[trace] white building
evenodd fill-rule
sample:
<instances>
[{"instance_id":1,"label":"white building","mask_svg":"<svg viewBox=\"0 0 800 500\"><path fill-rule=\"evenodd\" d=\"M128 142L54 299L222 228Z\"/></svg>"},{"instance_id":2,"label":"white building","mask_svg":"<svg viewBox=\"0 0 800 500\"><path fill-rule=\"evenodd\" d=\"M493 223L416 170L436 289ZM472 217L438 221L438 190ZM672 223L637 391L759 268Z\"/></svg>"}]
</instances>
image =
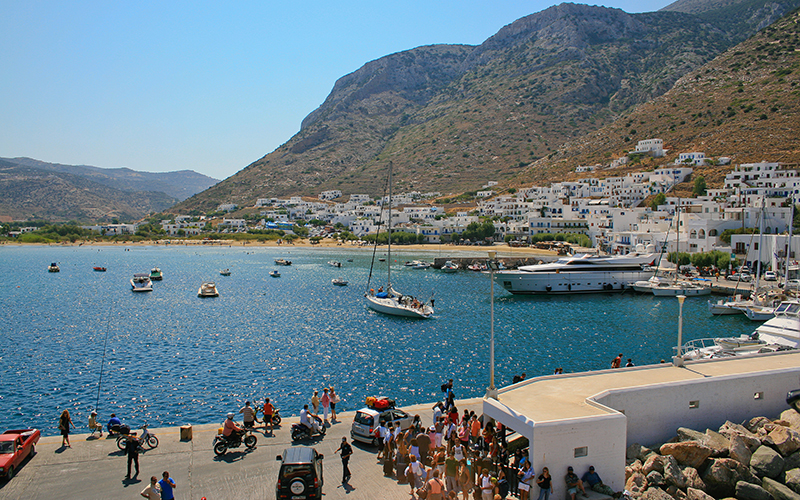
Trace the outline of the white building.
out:
<instances>
[{"instance_id":1,"label":"white building","mask_svg":"<svg viewBox=\"0 0 800 500\"><path fill-rule=\"evenodd\" d=\"M696 166L705 165L706 161L705 152L691 152L689 153L680 153L676 163L683 164L691 164Z\"/></svg>"},{"instance_id":2,"label":"white building","mask_svg":"<svg viewBox=\"0 0 800 500\"><path fill-rule=\"evenodd\" d=\"M648 153L654 157L664 157L663 141L662 139L654 138L655 139L650 139L638 141L636 148L634 152L637 153Z\"/></svg>"}]
</instances>

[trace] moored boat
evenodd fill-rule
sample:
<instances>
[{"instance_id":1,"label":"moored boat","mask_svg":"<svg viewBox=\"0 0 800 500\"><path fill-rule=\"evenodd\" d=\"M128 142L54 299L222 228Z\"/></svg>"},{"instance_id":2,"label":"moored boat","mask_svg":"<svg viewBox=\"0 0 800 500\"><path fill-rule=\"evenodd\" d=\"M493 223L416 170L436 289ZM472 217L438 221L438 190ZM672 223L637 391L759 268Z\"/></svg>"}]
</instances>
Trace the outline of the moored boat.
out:
<instances>
[{"instance_id":1,"label":"moored boat","mask_svg":"<svg viewBox=\"0 0 800 500\"><path fill-rule=\"evenodd\" d=\"M230 276L231 274L231 273L230 269L225 269L220 271L220 275L225 276Z\"/></svg>"},{"instance_id":2,"label":"moored boat","mask_svg":"<svg viewBox=\"0 0 800 500\"><path fill-rule=\"evenodd\" d=\"M670 296L675 297L679 295L687 296L688 297L693 296L710 295L711 291L711 288L689 282L679 282L663 285L655 286L650 289L654 296Z\"/></svg>"},{"instance_id":3,"label":"moored boat","mask_svg":"<svg viewBox=\"0 0 800 500\"><path fill-rule=\"evenodd\" d=\"M104 267L96 266L92 268L94 269L93 270L97 272L106 272L107 269Z\"/></svg>"},{"instance_id":4,"label":"moored boat","mask_svg":"<svg viewBox=\"0 0 800 500\"><path fill-rule=\"evenodd\" d=\"M203 282L198 290L198 297L206 298L207 297L215 297L219 296L218 291L214 282Z\"/></svg>"},{"instance_id":5,"label":"moored boat","mask_svg":"<svg viewBox=\"0 0 800 500\"><path fill-rule=\"evenodd\" d=\"M344 278L335 278L333 279L332 280L332 284L336 286L346 286L348 285L348 281L343 279Z\"/></svg>"},{"instance_id":6,"label":"moored boat","mask_svg":"<svg viewBox=\"0 0 800 500\"><path fill-rule=\"evenodd\" d=\"M60 268L56 262L52 262L48 267L48 272L57 273L55 272L60 272Z\"/></svg>"},{"instance_id":7,"label":"moored boat","mask_svg":"<svg viewBox=\"0 0 800 500\"><path fill-rule=\"evenodd\" d=\"M495 281L512 294L561 294L623 291L631 287L636 281L646 281L653 273L649 266L653 264L656 254L642 250L622 256L598 256L582 254L560 258L554 262L523 266L516 270L502 270L494 273Z\"/></svg>"},{"instance_id":8,"label":"moored boat","mask_svg":"<svg viewBox=\"0 0 800 500\"><path fill-rule=\"evenodd\" d=\"M273 270L269 272L269 276L275 278L276 278L281 276L280 272L277 270Z\"/></svg>"},{"instance_id":9,"label":"moored boat","mask_svg":"<svg viewBox=\"0 0 800 500\"><path fill-rule=\"evenodd\" d=\"M342 267L342 266L341 262L331 260L333 261L328 261L328 265L339 268Z\"/></svg>"},{"instance_id":10,"label":"moored boat","mask_svg":"<svg viewBox=\"0 0 800 500\"><path fill-rule=\"evenodd\" d=\"M131 286L133 292L149 292L153 290L152 286L152 282L149 274L145 273L136 273L130 281Z\"/></svg>"},{"instance_id":11,"label":"moored boat","mask_svg":"<svg viewBox=\"0 0 800 500\"><path fill-rule=\"evenodd\" d=\"M445 263L441 268L442 271L446 273L452 273L456 272L459 268L459 266L451 261L447 260Z\"/></svg>"},{"instance_id":12,"label":"moored boat","mask_svg":"<svg viewBox=\"0 0 800 500\"><path fill-rule=\"evenodd\" d=\"M154 267L150 272L150 276L149 274L150 279L154 281L163 279L163 274L159 267Z\"/></svg>"},{"instance_id":13,"label":"moored boat","mask_svg":"<svg viewBox=\"0 0 800 500\"><path fill-rule=\"evenodd\" d=\"M285 266L289 266L293 263L291 261L281 258L277 258L279 259L275 259L274 262L277 265Z\"/></svg>"}]
</instances>

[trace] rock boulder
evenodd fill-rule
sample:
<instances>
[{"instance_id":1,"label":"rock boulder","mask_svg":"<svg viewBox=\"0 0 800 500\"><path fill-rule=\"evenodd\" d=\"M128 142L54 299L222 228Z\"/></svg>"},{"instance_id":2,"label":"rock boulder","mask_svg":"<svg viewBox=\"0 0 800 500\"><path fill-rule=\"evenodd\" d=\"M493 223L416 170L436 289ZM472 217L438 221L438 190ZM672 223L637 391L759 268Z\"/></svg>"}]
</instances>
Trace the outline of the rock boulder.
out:
<instances>
[{"instance_id":1,"label":"rock boulder","mask_svg":"<svg viewBox=\"0 0 800 500\"><path fill-rule=\"evenodd\" d=\"M796 468L792 468L785 472L785 485L797 493L800 493L800 469Z\"/></svg>"},{"instance_id":2,"label":"rock boulder","mask_svg":"<svg viewBox=\"0 0 800 500\"><path fill-rule=\"evenodd\" d=\"M721 498L734 495L735 490L735 486L737 482L742 481L758 484L759 480L751 473L750 469L739 462L735 460L727 458L712 459L711 463L705 470L701 477L706 486L706 491L716 498Z\"/></svg>"},{"instance_id":3,"label":"rock boulder","mask_svg":"<svg viewBox=\"0 0 800 500\"><path fill-rule=\"evenodd\" d=\"M688 467L684 467L682 470L685 482L687 488L692 488L701 490L705 490L706 486L696 468Z\"/></svg>"},{"instance_id":4,"label":"rock boulder","mask_svg":"<svg viewBox=\"0 0 800 500\"><path fill-rule=\"evenodd\" d=\"M750 461L750 465L758 476L762 478L766 477L775 479L784 471L784 460L779 453L768 446L762 445L753 453Z\"/></svg>"},{"instance_id":5,"label":"rock boulder","mask_svg":"<svg viewBox=\"0 0 800 500\"><path fill-rule=\"evenodd\" d=\"M788 422L789 426L796 431L800 431L800 414L793 409L787 409L780 414L780 420Z\"/></svg>"},{"instance_id":6,"label":"rock boulder","mask_svg":"<svg viewBox=\"0 0 800 500\"><path fill-rule=\"evenodd\" d=\"M661 446L660 453L663 455L672 455L680 464L698 468L712 455L713 450L697 441L685 441L677 443L667 443Z\"/></svg>"},{"instance_id":7,"label":"rock boulder","mask_svg":"<svg viewBox=\"0 0 800 500\"><path fill-rule=\"evenodd\" d=\"M738 461L744 465L749 466L751 462L752 453L745 443L742 437L737 434L731 436L729 441L730 445L729 450L729 457Z\"/></svg>"},{"instance_id":8,"label":"rock boulder","mask_svg":"<svg viewBox=\"0 0 800 500\"><path fill-rule=\"evenodd\" d=\"M663 490L659 488L649 488L639 497L643 500L675 500L670 495Z\"/></svg>"},{"instance_id":9,"label":"rock boulder","mask_svg":"<svg viewBox=\"0 0 800 500\"><path fill-rule=\"evenodd\" d=\"M686 500L713 500L713 497L709 495L702 490L693 488L689 487L691 488L687 488L686 495Z\"/></svg>"},{"instance_id":10,"label":"rock boulder","mask_svg":"<svg viewBox=\"0 0 800 500\"><path fill-rule=\"evenodd\" d=\"M776 426L766 437L763 441L763 443L771 446L778 450L782 456L787 456L800 449L800 432L796 431L789 427L780 426Z\"/></svg>"},{"instance_id":11,"label":"rock boulder","mask_svg":"<svg viewBox=\"0 0 800 500\"><path fill-rule=\"evenodd\" d=\"M702 443L706 446L712 449L712 457L721 457L725 456L729 453L730 443L729 439L721 434L710 429L707 429Z\"/></svg>"},{"instance_id":12,"label":"rock boulder","mask_svg":"<svg viewBox=\"0 0 800 500\"><path fill-rule=\"evenodd\" d=\"M735 487L735 496L737 500L772 500L772 495L766 490L760 486L742 481L738 481Z\"/></svg>"},{"instance_id":13,"label":"rock boulder","mask_svg":"<svg viewBox=\"0 0 800 500\"><path fill-rule=\"evenodd\" d=\"M688 428L682 427L677 428L677 436L679 441L696 441L701 442L705 438L705 434L701 432Z\"/></svg>"},{"instance_id":14,"label":"rock boulder","mask_svg":"<svg viewBox=\"0 0 800 500\"><path fill-rule=\"evenodd\" d=\"M644 474L640 472L636 472L626 481L625 488L635 496L641 495L647 488L647 480Z\"/></svg>"},{"instance_id":15,"label":"rock boulder","mask_svg":"<svg viewBox=\"0 0 800 500\"><path fill-rule=\"evenodd\" d=\"M762 483L762 487L772 495L775 500L800 500L800 495L792 490L788 487L774 480L765 477Z\"/></svg>"}]
</instances>

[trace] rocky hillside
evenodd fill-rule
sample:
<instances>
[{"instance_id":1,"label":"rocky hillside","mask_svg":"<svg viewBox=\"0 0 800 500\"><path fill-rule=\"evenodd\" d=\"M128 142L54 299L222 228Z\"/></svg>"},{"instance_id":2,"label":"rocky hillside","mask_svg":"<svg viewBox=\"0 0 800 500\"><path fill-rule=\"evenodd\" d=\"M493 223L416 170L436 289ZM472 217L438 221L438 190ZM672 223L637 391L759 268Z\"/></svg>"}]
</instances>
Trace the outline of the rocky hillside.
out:
<instances>
[{"instance_id":1,"label":"rocky hillside","mask_svg":"<svg viewBox=\"0 0 800 500\"><path fill-rule=\"evenodd\" d=\"M96 183L124 191L139 191L160 192L179 200L183 200L216 184L218 180L190 170L166 172L149 172L137 171L126 168L116 168L112 169L81 165L80 166L49 163L27 158L0 158L9 163L31 167L41 170L65 173L86 178Z\"/></svg>"},{"instance_id":2,"label":"rocky hillside","mask_svg":"<svg viewBox=\"0 0 800 500\"><path fill-rule=\"evenodd\" d=\"M440 191L444 194L475 190L490 179L507 185L558 171L565 156L559 147L617 122L633 108L663 95L681 79L800 3L743 1L709 6L692 14L673 10L631 15L619 10L564 3L507 25L480 46L425 46L381 58L340 79L325 102L305 119L299 133L283 145L230 178L180 204L175 210L211 209L224 200L245 205L265 196L314 195L324 189L340 189L345 193L380 194L387 163L393 160L397 190ZM642 126L636 126L636 134L627 133L628 141L644 137ZM645 123L656 130L661 119L651 115ZM605 150L602 154L610 156L615 150Z\"/></svg>"},{"instance_id":3,"label":"rocky hillside","mask_svg":"<svg viewBox=\"0 0 800 500\"><path fill-rule=\"evenodd\" d=\"M6 215L18 220L42 219L52 221L76 220L80 222L109 221L116 219L122 222L131 222L139 219L150 213L161 211L175 204L179 200L160 192L131 192L113 188L93 181L83 176L28 167L0 160L0 215Z\"/></svg>"},{"instance_id":4,"label":"rocky hillside","mask_svg":"<svg viewBox=\"0 0 800 500\"><path fill-rule=\"evenodd\" d=\"M521 184L546 180L556 176L572 179L574 166L607 163L610 158L620 156L635 146L635 140L653 137L662 138L671 158L682 152L700 151L711 157L728 156L736 163L757 162L762 160L800 163L800 12L795 11L741 44L727 51L703 67L684 76L665 94L623 115L612 124L584 137L568 142L551 157L534 163L516 181ZM697 173L705 176L709 187L720 187L730 166L697 168ZM611 172L604 171L595 175L614 175L657 165L648 159Z\"/></svg>"}]
</instances>

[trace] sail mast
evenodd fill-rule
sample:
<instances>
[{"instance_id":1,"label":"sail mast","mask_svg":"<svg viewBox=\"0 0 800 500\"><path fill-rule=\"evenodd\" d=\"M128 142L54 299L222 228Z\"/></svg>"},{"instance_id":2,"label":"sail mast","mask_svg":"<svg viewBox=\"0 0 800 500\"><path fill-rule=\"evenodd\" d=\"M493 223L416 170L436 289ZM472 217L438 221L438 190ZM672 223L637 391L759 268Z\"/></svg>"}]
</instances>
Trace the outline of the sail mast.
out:
<instances>
[{"instance_id":1,"label":"sail mast","mask_svg":"<svg viewBox=\"0 0 800 500\"><path fill-rule=\"evenodd\" d=\"M392 229L392 167L393 165L391 160L389 166L389 194L388 205L389 203L388 212L388 252L387 267L388 271L387 276L387 293L391 293L391 251Z\"/></svg>"}]
</instances>

